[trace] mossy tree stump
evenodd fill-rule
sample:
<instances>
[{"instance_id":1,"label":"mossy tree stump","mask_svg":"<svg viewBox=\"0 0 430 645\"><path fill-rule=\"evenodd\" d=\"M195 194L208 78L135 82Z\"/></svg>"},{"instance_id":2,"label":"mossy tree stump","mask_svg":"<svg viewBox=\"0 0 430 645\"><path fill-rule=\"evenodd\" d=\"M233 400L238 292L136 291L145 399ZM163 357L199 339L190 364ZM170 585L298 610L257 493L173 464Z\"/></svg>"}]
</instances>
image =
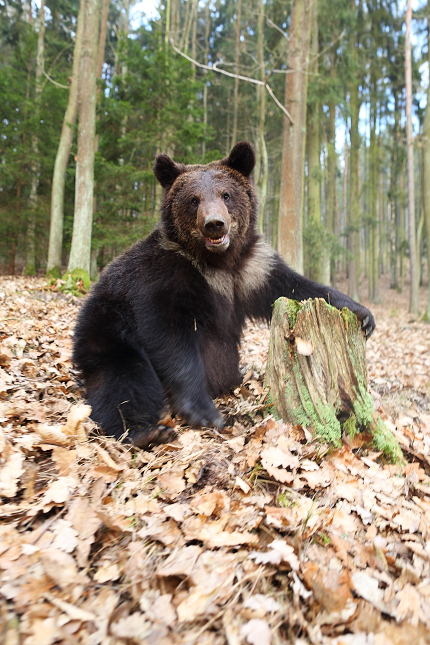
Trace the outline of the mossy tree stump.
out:
<instances>
[{"instance_id":1,"label":"mossy tree stump","mask_svg":"<svg viewBox=\"0 0 430 645\"><path fill-rule=\"evenodd\" d=\"M340 445L343 430L353 435L362 430L372 434L375 448L382 451L392 460L399 461L402 457L398 443L373 408L373 401L367 390L366 342L357 317L347 309L340 311L329 305L322 299L308 300L301 304L283 297L276 301L273 311L268 361L266 371L266 384L269 388L271 401L278 416L284 420L311 430L321 439L336 446Z\"/></svg>"}]
</instances>

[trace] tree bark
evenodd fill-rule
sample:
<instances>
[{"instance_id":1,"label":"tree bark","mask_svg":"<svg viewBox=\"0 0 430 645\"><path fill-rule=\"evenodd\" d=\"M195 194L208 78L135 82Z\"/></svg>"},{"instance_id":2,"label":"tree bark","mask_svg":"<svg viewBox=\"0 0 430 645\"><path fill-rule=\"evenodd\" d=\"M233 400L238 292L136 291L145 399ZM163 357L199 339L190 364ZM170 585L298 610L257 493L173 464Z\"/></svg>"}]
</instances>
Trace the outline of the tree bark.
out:
<instances>
[{"instance_id":1,"label":"tree bark","mask_svg":"<svg viewBox=\"0 0 430 645\"><path fill-rule=\"evenodd\" d=\"M327 125L327 193L326 220L326 228L330 236L329 250L324 254L323 261L323 284L331 284L331 237L335 231L335 223L336 219L335 215L336 205L336 153L335 142L336 132L335 123L336 105L334 99L330 99L329 104L329 113ZM335 71L334 60L335 54L332 52L332 70Z\"/></svg>"},{"instance_id":2,"label":"tree bark","mask_svg":"<svg viewBox=\"0 0 430 645\"><path fill-rule=\"evenodd\" d=\"M392 459L399 460L402 452L394 438L373 410L373 401L367 390L366 344L364 336L355 314L346 309L340 311L329 305L322 299L308 300L301 304L286 298L279 298L274 305L268 359L265 379L274 408L274 412L285 421L313 430L316 437L336 446L341 444L342 431L353 436L361 429L372 434L374 445Z\"/></svg>"},{"instance_id":3,"label":"tree bark","mask_svg":"<svg viewBox=\"0 0 430 645\"><path fill-rule=\"evenodd\" d=\"M73 59L73 64L69 92L68 102L63 122L61 135L56 156L52 183L51 202L51 214L47 272L60 278L61 272L64 213L64 199L66 172L69 159L77 113L78 101L78 79L84 20L84 10L85 0L81 0L78 17Z\"/></svg>"},{"instance_id":4,"label":"tree bark","mask_svg":"<svg viewBox=\"0 0 430 645\"><path fill-rule=\"evenodd\" d=\"M309 56L310 24L310 0L294 0L292 8L290 23L288 61L288 74L286 74L285 99L285 106L292 118L293 123L284 115L279 215L278 220L278 249L281 255L291 267L300 273L303 273L303 244L302 233L303 189L307 92L307 76Z\"/></svg>"},{"instance_id":5,"label":"tree bark","mask_svg":"<svg viewBox=\"0 0 430 645\"><path fill-rule=\"evenodd\" d=\"M233 126L231 147L233 147L237 142L238 119L239 103L239 80L236 76L234 80L233 113ZM242 0L237 0L236 32L236 41L235 64L235 73L238 74L240 73L239 67L241 43L240 39L241 31L241 16Z\"/></svg>"},{"instance_id":6,"label":"tree bark","mask_svg":"<svg viewBox=\"0 0 430 645\"><path fill-rule=\"evenodd\" d=\"M75 208L72 241L68 269L68 273L78 270L86 272L89 276L90 270L91 238L93 207L94 169L94 153L96 110L96 65L97 59L99 16L99 0L87 0L85 4L84 25L81 59L79 97L79 116L77 158L75 201Z\"/></svg>"},{"instance_id":7,"label":"tree bark","mask_svg":"<svg viewBox=\"0 0 430 645\"><path fill-rule=\"evenodd\" d=\"M321 220L321 175L320 152L320 104L316 92L315 96L309 97L307 112L307 137L308 159L308 190L307 233L306 237L307 241L306 250L308 275L317 282L322 282L322 251L325 245L323 237L324 233ZM311 60L309 64L309 70L313 78L317 78L319 69L318 60L318 3L314 2L312 9L310 54Z\"/></svg>"},{"instance_id":8,"label":"tree bark","mask_svg":"<svg viewBox=\"0 0 430 645\"><path fill-rule=\"evenodd\" d=\"M358 174L359 154L360 143L359 126L360 96L359 98L359 79L357 75L358 68L356 36L355 31L351 45L352 58L354 65L354 75L350 85L350 105L351 121L350 140L351 144L350 149L350 186L348 228L348 246L350 253L350 258L348 264L348 295L355 300L359 302L359 270L360 266L359 243L359 222L360 200Z\"/></svg>"},{"instance_id":9,"label":"tree bark","mask_svg":"<svg viewBox=\"0 0 430 645\"><path fill-rule=\"evenodd\" d=\"M427 103L423 127L423 202L426 228L427 250L428 295L426 313L427 321L430 321L430 183L429 179L430 175L430 82L427 92ZM429 13L427 21L428 31L428 50L429 70L430 68L430 2L428 8Z\"/></svg>"},{"instance_id":10,"label":"tree bark","mask_svg":"<svg viewBox=\"0 0 430 645\"><path fill-rule=\"evenodd\" d=\"M34 103L36 130L31 139L33 159L31 165L31 183L29 200L30 206L27 231L26 265L25 270L26 275L36 275L36 225L38 201L37 194L38 182L38 178L40 170L39 151L39 138L37 133L40 123L40 103L42 88L42 80L44 65L44 45L45 23L45 0L41 0L39 15L39 30L37 44L36 73L35 76L35 99Z\"/></svg>"},{"instance_id":11,"label":"tree bark","mask_svg":"<svg viewBox=\"0 0 430 645\"><path fill-rule=\"evenodd\" d=\"M264 224L264 211L267 192L268 172L268 157L265 136L266 93L265 87L261 85L257 87L257 97L259 109L259 121L256 148L256 158L255 175L257 195L259 204L259 231L263 234ZM265 82L266 74L264 56L264 25L265 11L264 0L259 0L258 5L257 38L257 58L259 66L260 76L260 81Z\"/></svg>"},{"instance_id":12,"label":"tree bark","mask_svg":"<svg viewBox=\"0 0 430 645\"><path fill-rule=\"evenodd\" d=\"M405 45L405 74L406 96L406 118L408 185L408 229L411 283L410 294L409 309L410 313L418 314L419 310L418 285L418 269L416 239L415 222L414 170L414 157L412 123L412 85L411 52L410 34L412 15L412 0L407 0Z\"/></svg>"}]
</instances>

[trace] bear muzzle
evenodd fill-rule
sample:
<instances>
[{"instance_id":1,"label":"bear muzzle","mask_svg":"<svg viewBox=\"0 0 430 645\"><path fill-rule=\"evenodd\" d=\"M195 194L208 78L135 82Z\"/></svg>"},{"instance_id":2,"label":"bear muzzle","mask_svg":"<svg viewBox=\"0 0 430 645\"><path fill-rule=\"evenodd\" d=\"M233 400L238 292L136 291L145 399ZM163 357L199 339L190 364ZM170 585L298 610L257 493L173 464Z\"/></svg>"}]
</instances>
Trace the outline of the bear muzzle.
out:
<instances>
[{"instance_id":1,"label":"bear muzzle","mask_svg":"<svg viewBox=\"0 0 430 645\"><path fill-rule=\"evenodd\" d=\"M230 221L227 209L225 209L227 216L212 213L201 219L199 228L205 239L206 248L212 251L224 251L228 248L230 241L229 237Z\"/></svg>"}]
</instances>

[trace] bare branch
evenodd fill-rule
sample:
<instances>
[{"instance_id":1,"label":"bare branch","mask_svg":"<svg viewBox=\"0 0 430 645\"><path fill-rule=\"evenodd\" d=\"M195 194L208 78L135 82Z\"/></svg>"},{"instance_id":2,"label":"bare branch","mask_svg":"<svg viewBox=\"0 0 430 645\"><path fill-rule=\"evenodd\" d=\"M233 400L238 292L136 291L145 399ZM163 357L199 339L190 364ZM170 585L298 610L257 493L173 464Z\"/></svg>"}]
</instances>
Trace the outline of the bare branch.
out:
<instances>
[{"instance_id":1,"label":"bare branch","mask_svg":"<svg viewBox=\"0 0 430 645\"><path fill-rule=\"evenodd\" d=\"M43 73L46 78L52 83L56 86L63 89L69 89L69 86L66 86L59 83L55 81L43 70L42 71Z\"/></svg>"},{"instance_id":2,"label":"bare branch","mask_svg":"<svg viewBox=\"0 0 430 645\"><path fill-rule=\"evenodd\" d=\"M269 94L276 104L288 118L292 125L294 125L294 121L290 114L275 96L269 85L265 82L253 78L235 74L219 68L218 65L223 63L221 62L216 62L212 67L198 62L177 48L171 40L170 43L174 51L198 67L210 71L221 73L227 76L265 87Z\"/></svg>"}]
</instances>

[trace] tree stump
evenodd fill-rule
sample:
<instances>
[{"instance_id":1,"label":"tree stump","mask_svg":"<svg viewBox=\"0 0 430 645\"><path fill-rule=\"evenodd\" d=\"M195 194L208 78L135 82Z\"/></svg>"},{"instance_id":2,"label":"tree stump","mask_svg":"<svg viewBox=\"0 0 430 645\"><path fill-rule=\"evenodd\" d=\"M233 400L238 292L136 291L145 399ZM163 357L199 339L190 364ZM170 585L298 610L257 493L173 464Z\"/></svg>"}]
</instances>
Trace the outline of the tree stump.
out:
<instances>
[{"instance_id":1,"label":"tree stump","mask_svg":"<svg viewBox=\"0 0 430 645\"><path fill-rule=\"evenodd\" d=\"M308 300L302 303L280 297L276 302L273 311L268 359L266 371L266 384L269 388L269 400L273 405L275 413L284 420L311 430L321 439L336 446L341 444L342 431L353 436L360 430L372 434L375 449L383 451L390 460L398 461L402 459L401 449L393 435L373 408L373 400L367 390L366 342L357 317L346 308L340 311L326 303L323 299Z\"/></svg>"}]
</instances>

